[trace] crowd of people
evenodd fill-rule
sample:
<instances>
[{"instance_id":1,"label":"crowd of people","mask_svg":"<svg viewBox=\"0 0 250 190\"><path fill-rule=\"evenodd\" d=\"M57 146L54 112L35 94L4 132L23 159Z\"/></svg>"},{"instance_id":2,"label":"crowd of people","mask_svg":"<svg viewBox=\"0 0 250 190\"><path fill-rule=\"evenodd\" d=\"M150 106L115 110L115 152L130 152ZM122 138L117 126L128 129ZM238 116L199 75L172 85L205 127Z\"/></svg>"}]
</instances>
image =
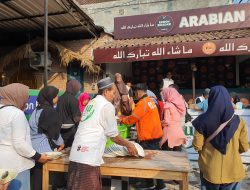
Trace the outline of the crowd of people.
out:
<instances>
[{"instance_id":1,"label":"crowd of people","mask_svg":"<svg viewBox=\"0 0 250 190\"><path fill-rule=\"evenodd\" d=\"M117 122L129 125L136 125L137 141L144 149L168 151L183 151L183 145L187 142L183 129L185 122L190 121L191 118L187 111L187 107L205 112L192 121L195 131L193 143L194 148L199 154L199 165L201 173L201 190L231 189L240 190L240 181L246 176L240 156L240 154L249 150L247 127L243 119L234 114L234 109L240 107L239 102L246 107L246 100L238 100L234 93L230 95L224 86L215 86L210 89L205 89L203 95L188 105L179 91L178 87L171 78L171 72L163 82L160 98L147 88L147 84L141 83L132 85L131 81L124 82L121 74L117 73L114 81L109 77L98 80L98 94L93 98L87 93L80 93L82 85L75 79L69 80L66 85L66 91L62 96L58 97L59 90L53 86L47 86L41 89L37 98L38 105L27 122L24 111L28 96L29 88L23 84L15 83L0 88L0 169L14 169L18 174L13 180L6 184L0 184L0 190L37 190L42 189L42 165L50 160L45 152L61 151L70 146L69 169L67 177L63 174L54 174L52 184L54 188L65 187L69 190L102 190L100 167L103 162L102 158L105 148L107 138L111 138L114 142L127 148L131 156L137 156L138 152L134 144L120 137L117 127ZM135 184L135 189L149 189L162 190L166 189L164 181L159 179L138 179Z\"/></svg>"}]
</instances>

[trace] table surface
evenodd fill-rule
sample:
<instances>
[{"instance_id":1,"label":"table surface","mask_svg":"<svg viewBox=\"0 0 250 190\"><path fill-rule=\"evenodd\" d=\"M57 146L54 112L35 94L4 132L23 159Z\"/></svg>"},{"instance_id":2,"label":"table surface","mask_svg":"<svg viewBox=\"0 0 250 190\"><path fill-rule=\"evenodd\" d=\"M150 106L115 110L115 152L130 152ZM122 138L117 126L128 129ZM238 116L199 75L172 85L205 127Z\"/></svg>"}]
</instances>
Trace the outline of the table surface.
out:
<instances>
[{"instance_id":1,"label":"table surface","mask_svg":"<svg viewBox=\"0 0 250 190\"><path fill-rule=\"evenodd\" d=\"M112 167L116 168L145 169L163 171L165 171L190 172L191 168L187 155L188 154L184 152L164 151L146 150L146 158L127 157L105 158L104 157L104 162L105 162L101 167ZM69 159L67 155L65 155L59 159L48 162L50 164L66 164L66 166L69 162Z\"/></svg>"}]
</instances>

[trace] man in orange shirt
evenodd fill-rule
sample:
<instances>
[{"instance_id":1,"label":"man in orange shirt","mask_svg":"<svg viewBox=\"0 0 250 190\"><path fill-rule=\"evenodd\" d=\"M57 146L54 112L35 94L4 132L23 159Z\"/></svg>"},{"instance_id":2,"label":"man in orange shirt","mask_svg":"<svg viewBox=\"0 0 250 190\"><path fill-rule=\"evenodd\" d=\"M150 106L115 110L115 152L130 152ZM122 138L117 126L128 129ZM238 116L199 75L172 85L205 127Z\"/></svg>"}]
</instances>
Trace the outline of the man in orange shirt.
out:
<instances>
[{"instance_id":1,"label":"man in orange shirt","mask_svg":"<svg viewBox=\"0 0 250 190\"><path fill-rule=\"evenodd\" d=\"M163 134L161 123L157 107L156 105L151 98L147 96L147 85L143 83L140 83L135 85L135 96L138 101L131 115L121 118L121 122L125 124L136 124L136 128L138 137L139 144L145 149L155 150L159 150L160 149L159 144L159 142ZM151 180L152 179L148 180L145 180L145 183L142 183L136 186L136 189L149 189L162 190L166 189L165 185L163 181L164 180L157 180L157 184L155 188L153 179Z\"/></svg>"}]
</instances>

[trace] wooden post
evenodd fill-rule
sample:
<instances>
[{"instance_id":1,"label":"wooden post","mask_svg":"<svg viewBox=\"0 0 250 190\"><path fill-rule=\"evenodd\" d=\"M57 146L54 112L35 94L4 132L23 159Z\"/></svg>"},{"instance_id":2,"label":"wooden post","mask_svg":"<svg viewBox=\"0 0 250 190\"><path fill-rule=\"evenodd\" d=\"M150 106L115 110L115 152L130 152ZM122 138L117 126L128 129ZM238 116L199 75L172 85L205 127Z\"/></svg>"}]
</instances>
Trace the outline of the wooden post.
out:
<instances>
[{"instance_id":1,"label":"wooden post","mask_svg":"<svg viewBox=\"0 0 250 190\"><path fill-rule=\"evenodd\" d=\"M45 88L47 86L48 76L48 71L47 67L48 63L48 0L44 0L44 15L45 19L44 28L44 84Z\"/></svg>"},{"instance_id":2,"label":"wooden post","mask_svg":"<svg viewBox=\"0 0 250 190\"><path fill-rule=\"evenodd\" d=\"M45 190L49 190L49 170L48 169L47 164L46 162L43 166L42 182L42 189Z\"/></svg>"},{"instance_id":3,"label":"wooden post","mask_svg":"<svg viewBox=\"0 0 250 190\"><path fill-rule=\"evenodd\" d=\"M192 92L193 100L195 100L195 71L192 70Z\"/></svg>"}]
</instances>

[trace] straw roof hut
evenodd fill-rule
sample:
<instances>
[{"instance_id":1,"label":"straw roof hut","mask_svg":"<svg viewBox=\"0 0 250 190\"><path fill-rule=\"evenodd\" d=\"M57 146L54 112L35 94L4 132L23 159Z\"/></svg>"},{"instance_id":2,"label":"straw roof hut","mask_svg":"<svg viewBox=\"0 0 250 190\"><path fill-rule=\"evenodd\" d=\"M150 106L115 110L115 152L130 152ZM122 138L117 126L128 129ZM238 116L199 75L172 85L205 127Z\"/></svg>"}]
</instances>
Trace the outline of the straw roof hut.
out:
<instances>
[{"instance_id":1,"label":"straw roof hut","mask_svg":"<svg viewBox=\"0 0 250 190\"><path fill-rule=\"evenodd\" d=\"M74 52L69 49L68 49L59 43L49 40L48 43L48 49L51 54L54 61L59 63L64 66L67 66L70 62L74 61L78 61L81 65L82 67L86 67L86 71L90 73L99 73L100 71L100 67L96 65L93 64L92 60L89 60L84 57L78 53ZM37 38L15 49L4 56L0 58L0 73L6 67L21 61L25 59L28 59L35 55L35 52L39 51L43 51L44 41L42 38Z\"/></svg>"}]
</instances>

